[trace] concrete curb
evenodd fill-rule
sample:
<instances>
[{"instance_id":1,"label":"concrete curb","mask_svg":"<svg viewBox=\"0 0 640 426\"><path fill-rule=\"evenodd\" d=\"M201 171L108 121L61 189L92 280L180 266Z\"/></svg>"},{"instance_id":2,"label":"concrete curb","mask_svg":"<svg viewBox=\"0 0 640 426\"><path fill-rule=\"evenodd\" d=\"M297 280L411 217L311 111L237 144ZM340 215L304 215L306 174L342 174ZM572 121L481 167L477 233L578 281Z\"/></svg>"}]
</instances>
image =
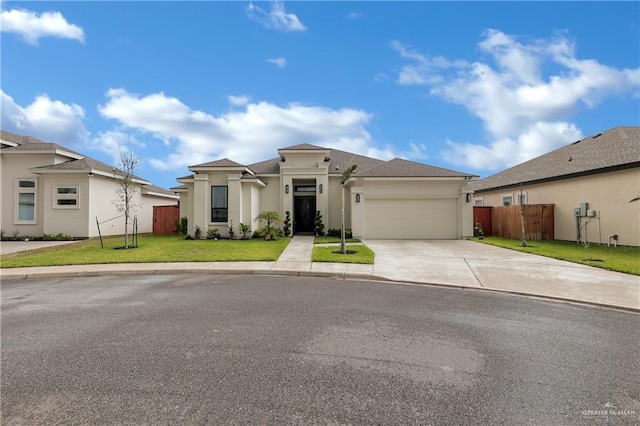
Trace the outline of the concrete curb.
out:
<instances>
[{"instance_id":1,"label":"concrete curb","mask_svg":"<svg viewBox=\"0 0 640 426\"><path fill-rule=\"evenodd\" d=\"M1 281L10 280L22 280L44 278L77 277L143 275L181 275L185 274L208 275L259 275L282 276L319 277L346 280L362 280L383 282L400 285L430 286L444 288L506 294L517 296L530 297L545 300L575 304L616 310L634 314L640 314L640 309L597 302L571 299L562 297L522 291L505 290L496 288L463 286L450 284L421 282L391 279L370 274L360 273L338 272L302 271L263 269L215 269L187 268L185 269L111 270L50 272L46 271L22 274L12 274L0 269L0 277Z\"/></svg>"}]
</instances>

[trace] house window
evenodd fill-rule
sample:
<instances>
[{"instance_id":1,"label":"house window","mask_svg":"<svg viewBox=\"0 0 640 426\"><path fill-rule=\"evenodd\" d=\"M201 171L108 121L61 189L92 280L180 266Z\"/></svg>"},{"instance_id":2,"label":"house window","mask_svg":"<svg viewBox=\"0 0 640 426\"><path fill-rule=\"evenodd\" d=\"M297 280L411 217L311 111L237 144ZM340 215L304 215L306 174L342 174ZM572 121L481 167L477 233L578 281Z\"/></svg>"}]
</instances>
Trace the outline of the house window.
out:
<instances>
[{"instance_id":1,"label":"house window","mask_svg":"<svg viewBox=\"0 0 640 426\"><path fill-rule=\"evenodd\" d=\"M36 210L37 188L37 179L18 179L16 182L16 193L17 207L15 219L15 223L20 224L29 224L36 223Z\"/></svg>"},{"instance_id":2,"label":"house window","mask_svg":"<svg viewBox=\"0 0 640 426\"><path fill-rule=\"evenodd\" d=\"M316 192L316 188L315 185L296 185L295 188L295 192L312 192L312 193Z\"/></svg>"},{"instance_id":3,"label":"house window","mask_svg":"<svg viewBox=\"0 0 640 426\"><path fill-rule=\"evenodd\" d=\"M518 205L526 205L527 203L527 193L525 192L517 194Z\"/></svg>"},{"instance_id":4,"label":"house window","mask_svg":"<svg viewBox=\"0 0 640 426\"><path fill-rule=\"evenodd\" d=\"M513 195L503 195L502 198L502 205L505 206L509 206L513 205Z\"/></svg>"},{"instance_id":5,"label":"house window","mask_svg":"<svg viewBox=\"0 0 640 426\"><path fill-rule=\"evenodd\" d=\"M79 209L79 190L77 185L67 185L65 186L53 186L53 209Z\"/></svg>"},{"instance_id":6,"label":"house window","mask_svg":"<svg viewBox=\"0 0 640 426\"><path fill-rule=\"evenodd\" d=\"M228 186L211 186L211 222L228 222Z\"/></svg>"},{"instance_id":7,"label":"house window","mask_svg":"<svg viewBox=\"0 0 640 426\"><path fill-rule=\"evenodd\" d=\"M484 205L483 198L475 198L474 201L474 205L477 206L482 206Z\"/></svg>"}]
</instances>

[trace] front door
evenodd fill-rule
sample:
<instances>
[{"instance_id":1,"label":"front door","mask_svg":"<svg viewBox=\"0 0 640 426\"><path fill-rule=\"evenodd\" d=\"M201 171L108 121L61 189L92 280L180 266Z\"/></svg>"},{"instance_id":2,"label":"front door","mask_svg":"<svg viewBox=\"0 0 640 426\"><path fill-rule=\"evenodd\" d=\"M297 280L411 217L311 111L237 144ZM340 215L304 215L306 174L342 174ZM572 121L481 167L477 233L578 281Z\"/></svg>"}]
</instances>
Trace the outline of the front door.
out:
<instances>
[{"instance_id":1,"label":"front door","mask_svg":"<svg viewBox=\"0 0 640 426\"><path fill-rule=\"evenodd\" d=\"M314 233L314 225L316 206L316 196L294 196L294 225L293 230L294 234Z\"/></svg>"}]
</instances>

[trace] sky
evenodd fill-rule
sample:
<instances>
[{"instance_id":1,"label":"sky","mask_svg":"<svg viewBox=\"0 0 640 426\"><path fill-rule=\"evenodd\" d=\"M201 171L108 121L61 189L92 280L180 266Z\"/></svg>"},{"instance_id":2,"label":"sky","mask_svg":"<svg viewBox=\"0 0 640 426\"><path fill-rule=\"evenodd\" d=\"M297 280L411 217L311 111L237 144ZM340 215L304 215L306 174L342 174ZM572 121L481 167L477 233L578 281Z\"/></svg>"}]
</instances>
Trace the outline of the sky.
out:
<instances>
[{"instance_id":1,"label":"sky","mask_svg":"<svg viewBox=\"0 0 640 426\"><path fill-rule=\"evenodd\" d=\"M247 164L277 157L277 149L305 142L388 160L397 157L485 177L582 138L621 125L640 125L640 3L636 2L212 2L35 2L1 1L1 129L60 144L115 166L122 152L132 152L142 160L137 174L166 189L178 185L176 178L190 174L188 166L223 158Z\"/></svg>"}]
</instances>

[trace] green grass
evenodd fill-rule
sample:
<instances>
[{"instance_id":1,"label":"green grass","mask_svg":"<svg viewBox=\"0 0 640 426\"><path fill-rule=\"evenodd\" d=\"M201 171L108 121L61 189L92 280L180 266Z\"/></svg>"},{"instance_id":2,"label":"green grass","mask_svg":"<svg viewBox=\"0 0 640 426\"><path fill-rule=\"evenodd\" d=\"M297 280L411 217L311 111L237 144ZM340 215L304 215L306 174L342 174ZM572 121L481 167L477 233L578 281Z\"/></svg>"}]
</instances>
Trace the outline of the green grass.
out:
<instances>
[{"instance_id":1,"label":"green grass","mask_svg":"<svg viewBox=\"0 0 640 426\"><path fill-rule=\"evenodd\" d=\"M95 238L73 244L10 254L0 256L1 268L44 266L114 263L206 262L245 261L276 261L289 242L291 238L281 238L275 241L266 241L258 239L242 240L186 240L181 236L154 236L145 234L138 237L138 248L127 250L114 250L115 247L121 247L124 242L123 236L105 237L105 248L101 249L99 239Z\"/></svg>"},{"instance_id":2,"label":"green grass","mask_svg":"<svg viewBox=\"0 0 640 426\"><path fill-rule=\"evenodd\" d=\"M314 262L324 262L347 263L370 264L374 264L374 252L366 246L362 244L358 245L351 245L347 247L347 251L357 251L353 254L345 254L333 253L340 248L335 246L327 247L313 247L312 260Z\"/></svg>"},{"instance_id":3,"label":"green grass","mask_svg":"<svg viewBox=\"0 0 640 426\"><path fill-rule=\"evenodd\" d=\"M593 245L586 247L574 242L558 241L532 241L527 243L529 247L522 247L520 240L510 239L492 236L480 241L474 237L474 241L506 248L587 265L630 274L640 275L640 247L633 247L623 246L613 247Z\"/></svg>"},{"instance_id":4,"label":"green grass","mask_svg":"<svg viewBox=\"0 0 640 426\"><path fill-rule=\"evenodd\" d=\"M326 236L316 236L314 239L314 244L325 244L338 243L338 245L341 241L341 237ZM350 238L344 240L348 243L357 243L361 242L361 240L356 238Z\"/></svg>"}]
</instances>

